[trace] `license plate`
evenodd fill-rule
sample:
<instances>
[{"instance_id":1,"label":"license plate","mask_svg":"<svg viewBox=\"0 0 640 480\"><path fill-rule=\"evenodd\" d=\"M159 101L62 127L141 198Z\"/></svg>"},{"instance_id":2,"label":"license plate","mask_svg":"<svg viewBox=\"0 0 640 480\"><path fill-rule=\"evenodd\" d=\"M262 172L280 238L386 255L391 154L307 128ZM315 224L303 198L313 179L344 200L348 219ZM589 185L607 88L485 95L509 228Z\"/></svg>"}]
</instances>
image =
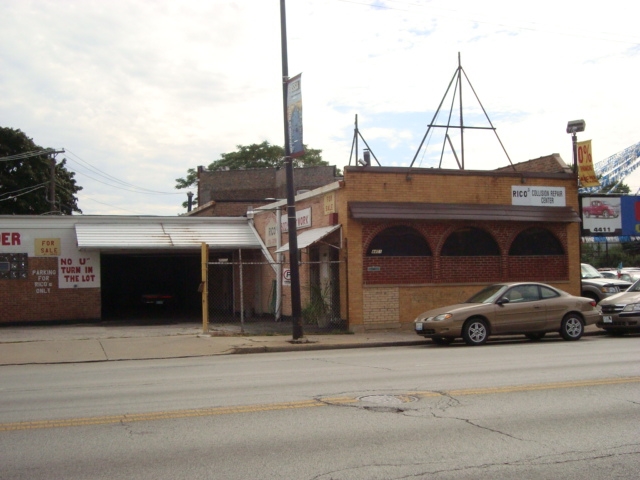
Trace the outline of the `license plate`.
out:
<instances>
[{"instance_id":1,"label":"license plate","mask_svg":"<svg viewBox=\"0 0 640 480\"><path fill-rule=\"evenodd\" d=\"M415 326L415 330L417 331L421 331L423 328L423 324L421 323L416 323Z\"/></svg>"},{"instance_id":2,"label":"license plate","mask_svg":"<svg viewBox=\"0 0 640 480\"><path fill-rule=\"evenodd\" d=\"M603 323L612 323L612 316L603 316Z\"/></svg>"}]
</instances>

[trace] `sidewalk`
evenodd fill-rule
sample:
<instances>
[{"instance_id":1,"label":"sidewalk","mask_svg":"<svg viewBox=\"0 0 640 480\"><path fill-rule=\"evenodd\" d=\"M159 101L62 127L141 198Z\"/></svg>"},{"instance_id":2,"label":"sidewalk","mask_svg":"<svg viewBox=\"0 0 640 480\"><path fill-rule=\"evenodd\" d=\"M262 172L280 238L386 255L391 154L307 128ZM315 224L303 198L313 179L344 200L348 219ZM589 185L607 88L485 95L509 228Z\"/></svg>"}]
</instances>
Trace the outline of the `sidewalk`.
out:
<instances>
[{"instance_id":1,"label":"sidewalk","mask_svg":"<svg viewBox=\"0 0 640 480\"><path fill-rule=\"evenodd\" d=\"M212 326L208 335L202 335L202 326L194 323L181 323L169 325L117 326L95 324L5 327L0 327L0 365L49 364L175 358L251 353L398 346L425 345L430 343L410 330L349 334L306 334L300 342L293 342L291 333L285 334L242 335L238 326ZM592 325L585 328L585 335L599 334L603 331Z\"/></svg>"}]
</instances>

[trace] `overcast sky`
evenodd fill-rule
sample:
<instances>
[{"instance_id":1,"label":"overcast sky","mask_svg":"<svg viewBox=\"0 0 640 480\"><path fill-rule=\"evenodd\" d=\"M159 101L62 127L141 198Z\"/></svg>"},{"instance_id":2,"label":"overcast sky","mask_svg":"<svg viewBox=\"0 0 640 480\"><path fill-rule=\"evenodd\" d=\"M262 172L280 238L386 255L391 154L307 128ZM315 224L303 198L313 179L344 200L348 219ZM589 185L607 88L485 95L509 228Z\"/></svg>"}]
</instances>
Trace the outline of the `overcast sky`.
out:
<instances>
[{"instance_id":1,"label":"overcast sky","mask_svg":"<svg viewBox=\"0 0 640 480\"><path fill-rule=\"evenodd\" d=\"M436 123L445 124L452 108L452 92L444 96L461 59L464 126L488 126L482 107L497 130L465 130L465 169L486 170L557 153L568 163L572 162L571 136L565 133L568 120L585 119L587 128L577 139L591 140L595 163L640 141L638 83L640 79L640 3L629 0L591 2L562 0L529 2L507 0L287 0L288 74L302 74L304 143L322 151L324 160L341 168L349 164L357 114L360 133L383 166L413 166L458 168L448 146L440 163L443 129L434 129L417 152L440 103L442 107ZM280 2L276 0L148 0L0 0L0 126L20 129L42 147L64 148L68 166L83 189L78 202L84 214L173 215L184 212L185 190L175 190L175 179L186 175L187 169L211 163L237 146L263 142L284 145L282 106L282 74ZM458 125L458 98L451 116ZM457 131L450 132L460 157Z\"/></svg>"}]
</instances>

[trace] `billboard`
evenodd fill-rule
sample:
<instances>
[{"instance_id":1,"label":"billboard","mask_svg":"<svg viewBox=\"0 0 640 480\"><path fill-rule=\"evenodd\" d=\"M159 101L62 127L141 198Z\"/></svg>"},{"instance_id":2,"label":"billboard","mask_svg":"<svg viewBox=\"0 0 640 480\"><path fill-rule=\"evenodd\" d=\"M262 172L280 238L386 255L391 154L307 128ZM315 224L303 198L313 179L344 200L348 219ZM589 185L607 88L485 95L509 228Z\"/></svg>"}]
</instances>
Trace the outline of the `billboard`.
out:
<instances>
[{"instance_id":1,"label":"billboard","mask_svg":"<svg viewBox=\"0 0 640 480\"><path fill-rule=\"evenodd\" d=\"M640 197L627 195L617 196L608 195L604 196L581 196L582 230L582 236L640 236Z\"/></svg>"}]
</instances>

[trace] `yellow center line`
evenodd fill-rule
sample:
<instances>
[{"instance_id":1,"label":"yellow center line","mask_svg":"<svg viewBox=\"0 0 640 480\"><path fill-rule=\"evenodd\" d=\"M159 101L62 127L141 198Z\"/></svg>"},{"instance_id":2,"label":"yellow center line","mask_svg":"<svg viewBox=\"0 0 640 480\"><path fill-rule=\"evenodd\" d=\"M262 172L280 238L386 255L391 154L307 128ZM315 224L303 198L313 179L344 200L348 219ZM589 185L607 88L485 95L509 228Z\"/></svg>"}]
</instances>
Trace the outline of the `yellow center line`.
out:
<instances>
[{"instance_id":1,"label":"yellow center line","mask_svg":"<svg viewBox=\"0 0 640 480\"><path fill-rule=\"evenodd\" d=\"M620 378L614 378L595 380L584 380L553 383L525 385L519 386L511 386L487 388L452 390L447 392L450 396L471 395L478 395L502 393L522 392L568 388L576 388L590 386L594 386L613 385L640 382L640 377L622 377Z\"/></svg>"},{"instance_id":2,"label":"yellow center line","mask_svg":"<svg viewBox=\"0 0 640 480\"><path fill-rule=\"evenodd\" d=\"M0 423L0 431L14 431L36 429L56 428L138 422L209 416L249 413L305 408L319 407L340 404L356 403L359 399L351 397L327 397L320 400L310 400L269 404L261 404L241 406L218 407L142 413L65 419L42 420L7 423ZM439 391L422 391L408 392L407 396L429 397L496 394L567 388L573 388L632 383L640 382L640 377L625 377L612 379L590 380L528 385Z\"/></svg>"}]
</instances>

